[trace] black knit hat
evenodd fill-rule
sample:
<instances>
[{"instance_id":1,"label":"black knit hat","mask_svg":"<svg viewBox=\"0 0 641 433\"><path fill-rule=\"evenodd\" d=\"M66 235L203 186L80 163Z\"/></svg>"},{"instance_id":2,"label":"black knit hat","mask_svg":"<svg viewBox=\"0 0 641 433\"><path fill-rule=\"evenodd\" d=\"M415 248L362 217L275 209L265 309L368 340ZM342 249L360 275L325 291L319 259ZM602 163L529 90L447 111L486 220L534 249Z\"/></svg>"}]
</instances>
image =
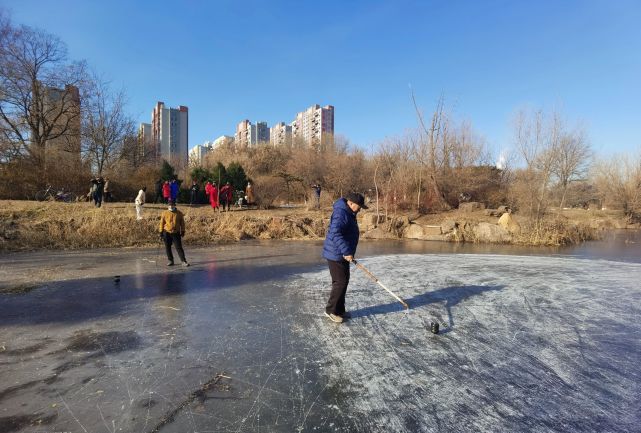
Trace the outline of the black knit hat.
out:
<instances>
[{"instance_id":1,"label":"black knit hat","mask_svg":"<svg viewBox=\"0 0 641 433\"><path fill-rule=\"evenodd\" d=\"M345 196L345 199L350 201L358 205L362 208L364 209L368 209L369 208L365 204L364 196L362 194L354 192L351 192Z\"/></svg>"}]
</instances>

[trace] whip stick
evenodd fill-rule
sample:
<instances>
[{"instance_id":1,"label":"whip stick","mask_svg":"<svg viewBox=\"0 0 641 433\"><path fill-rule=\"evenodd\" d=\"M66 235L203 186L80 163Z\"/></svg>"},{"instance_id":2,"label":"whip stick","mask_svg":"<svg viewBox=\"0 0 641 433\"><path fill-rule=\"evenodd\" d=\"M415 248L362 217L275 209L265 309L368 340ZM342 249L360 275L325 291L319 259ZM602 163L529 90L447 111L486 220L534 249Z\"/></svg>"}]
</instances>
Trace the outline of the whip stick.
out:
<instances>
[{"instance_id":1,"label":"whip stick","mask_svg":"<svg viewBox=\"0 0 641 433\"><path fill-rule=\"evenodd\" d=\"M390 290L383 284L365 267L359 263L353 258L352 261L356 267L360 269L371 279L379 285L384 289L397 300L407 309L409 309L409 305L398 296Z\"/></svg>"}]
</instances>

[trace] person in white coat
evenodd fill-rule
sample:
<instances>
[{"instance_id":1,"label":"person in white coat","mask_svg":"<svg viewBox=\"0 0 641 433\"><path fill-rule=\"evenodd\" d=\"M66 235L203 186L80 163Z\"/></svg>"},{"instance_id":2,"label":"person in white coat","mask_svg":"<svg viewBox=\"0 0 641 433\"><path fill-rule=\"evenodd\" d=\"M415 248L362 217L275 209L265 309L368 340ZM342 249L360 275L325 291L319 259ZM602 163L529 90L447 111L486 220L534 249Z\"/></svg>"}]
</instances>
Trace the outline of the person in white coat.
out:
<instances>
[{"instance_id":1,"label":"person in white coat","mask_svg":"<svg viewBox=\"0 0 641 433\"><path fill-rule=\"evenodd\" d=\"M142 211L144 203L145 203L146 187L143 186L139 192L135 200L135 201L137 220L142 220Z\"/></svg>"}]
</instances>

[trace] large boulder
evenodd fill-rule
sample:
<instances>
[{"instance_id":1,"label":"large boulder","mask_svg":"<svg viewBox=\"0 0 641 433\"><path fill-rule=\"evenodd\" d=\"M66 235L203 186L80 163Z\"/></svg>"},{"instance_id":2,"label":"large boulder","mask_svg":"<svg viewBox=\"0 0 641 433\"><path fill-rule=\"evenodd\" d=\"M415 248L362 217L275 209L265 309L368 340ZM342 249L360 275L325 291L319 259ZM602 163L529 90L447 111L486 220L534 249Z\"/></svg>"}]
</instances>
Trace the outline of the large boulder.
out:
<instances>
[{"instance_id":1,"label":"large boulder","mask_svg":"<svg viewBox=\"0 0 641 433\"><path fill-rule=\"evenodd\" d=\"M441 223L441 229L442 233L448 233L453 231L458 227L458 223L454 220L450 219L447 219Z\"/></svg>"},{"instance_id":2,"label":"large boulder","mask_svg":"<svg viewBox=\"0 0 641 433\"><path fill-rule=\"evenodd\" d=\"M426 240L444 240L441 230L441 226L426 226L414 223L406 227L403 233L403 238Z\"/></svg>"},{"instance_id":3,"label":"large boulder","mask_svg":"<svg viewBox=\"0 0 641 433\"><path fill-rule=\"evenodd\" d=\"M506 243L511 241L511 237L508 231L502 227L491 223L482 222L474 227L473 231L476 238L479 242L496 243Z\"/></svg>"},{"instance_id":4,"label":"large boulder","mask_svg":"<svg viewBox=\"0 0 641 433\"><path fill-rule=\"evenodd\" d=\"M378 215L378 216L374 213L367 213L362 216L361 222L358 223L366 229L374 228L381 224L385 222L385 215Z\"/></svg>"},{"instance_id":5,"label":"large boulder","mask_svg":"<svg viewBox=\"0 0 641 433\"><path fill-rule=\"evenodd\" d=\"M497 224L512 234L520 232L521 228L518 222L514 219L510 213L506 212L500 217Z\"/></svg>"},{"instance_id":6,"label":"large boulder","mask_svg":"<svg viewBox=\"0 0 641 433\"><path fill-rule=\"evenodd\" d=\"M362 236L363 239L397 239L399 238L396 234L389 231L383 226L379 226L373 229L365 231Z\"/></svg>"},{"instance_id":7,"label":"large boulder","mask_svg":"<svg viewBox=\"0 0 641 433\"><path fill-rule=\"evenodd\" d=\"M425 232L422 225L418 224L411 224L405 228L403 235L405 238L414 239L423 239L426 233Z\"/></svg>"}]
</instances>

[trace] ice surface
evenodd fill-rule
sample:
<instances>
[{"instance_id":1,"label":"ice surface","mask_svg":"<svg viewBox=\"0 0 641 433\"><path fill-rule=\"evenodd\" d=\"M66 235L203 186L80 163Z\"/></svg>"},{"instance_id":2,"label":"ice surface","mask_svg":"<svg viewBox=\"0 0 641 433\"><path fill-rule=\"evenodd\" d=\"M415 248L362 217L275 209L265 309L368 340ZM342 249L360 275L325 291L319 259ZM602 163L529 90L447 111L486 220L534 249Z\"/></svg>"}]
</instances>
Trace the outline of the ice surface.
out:
<instances>
[{"instance_id":1,"label":"ice surface","mask_svg":"<svg viewBox=\"0 0 641 433\"><path fill-rule=\"evenodd\" d=\"M638 398L641 381L641 327L638 320L641 315L640 265L597 260L485 255L398 255L377 257L362 261L383 283L411 305L408 312L387 293L354 268L346 302L353 318L345 327L314 318L326 299L327 271L304 274L292 285L304 288L304 310L311 320L294 328L301 338L313 339L322 359L331 359L324 373L331 385L349 397L341 408L360 421L349 430L368 431L488 431L568 432L638 431L641 420L641 405ZM429 332L430 321L439 321L442 331L437 336Z\"/></svg>"},{"instance_id":2,"label":"ice surface","mask_svg":"<svg viewBox=\"0 0 641 433\"><path fill-rule=\"evenodd\" d=\"M339 326L322 315L331 283L326 267L318 258L318 248L293 244L285 250L264 248L260 252L217 255L188 253L193 268L161 271L142 256L131 273L122 269L117 285L110 277L55 282L24 294L0 295L0 431L41 432L321 432L325 431L470 432L638 432L641 421L640 385L641 381L641 264L577 258L470 254L417 254L369 255L361 261L389 288L411 304L408 311L354 267L346 302L354 318ZM429 333L430 321L441 323L441 334Z\"/></svg>"}]
</instances>

